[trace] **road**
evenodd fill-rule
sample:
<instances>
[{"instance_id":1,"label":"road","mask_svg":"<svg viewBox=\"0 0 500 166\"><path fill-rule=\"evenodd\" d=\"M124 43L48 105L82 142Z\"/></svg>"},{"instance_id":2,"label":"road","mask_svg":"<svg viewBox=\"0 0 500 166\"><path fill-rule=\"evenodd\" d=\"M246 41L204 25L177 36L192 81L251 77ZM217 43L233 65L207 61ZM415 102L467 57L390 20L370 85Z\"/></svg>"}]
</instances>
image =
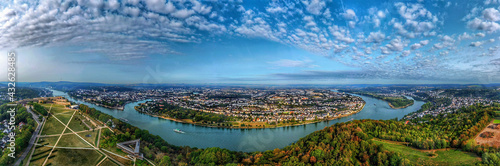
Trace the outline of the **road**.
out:
<instances>
[{"instance_id":1,"label":"road","mask_svg":"<svg viewBox=\"0 0 500 166\"><path fill-rule=\"evenodd\" d=\"M20 165L20 164L29 153L32 148L37 137L41 128L41 124L43 123L39 121L39 116L33 112L32 113L31 108L30 106L26 106L28 112L32 114L33 118L37 123L38 125L34 132L33 133L31 139L30 139L28 147L25 149L23 153L14 164L16 166Z\"/></svg>"}]
</instances>

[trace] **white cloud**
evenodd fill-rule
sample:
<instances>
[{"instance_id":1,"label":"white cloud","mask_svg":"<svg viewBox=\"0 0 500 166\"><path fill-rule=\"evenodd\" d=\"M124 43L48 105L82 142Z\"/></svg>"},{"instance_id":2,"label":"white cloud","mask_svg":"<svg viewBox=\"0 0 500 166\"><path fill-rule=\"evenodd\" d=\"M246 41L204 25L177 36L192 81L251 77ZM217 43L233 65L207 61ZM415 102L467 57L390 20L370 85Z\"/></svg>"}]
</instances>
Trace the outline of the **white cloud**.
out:
<instances>
[{"instance_id":1,"label":"white cloud","mask_svg":"<svg viewBox=\"0 0 500 166\"><path fill-rule=\"evenodd\" d=\"M379 31L377 32L370 32L370 33L366 39L365 38L365 42L372 43L380 43L385 40L385 34Z\"/></svg>"},{"instance_id":2,"label":"white cloud","mask_svg":"<svg viewBox=\"0 0 500 166\"><path fill-rule=\"evenodd\" d=\"M486 20L493 21L499 21L500 19L500 13L497 9L493 8L488 8L486 9L482 12L483 16Z\"/></svg>"},{"instance_id":3,"label":"white cloud","mask_svg":"<svg viewBox=\"0 0 500 166\"><path fill-rule=\"evenodd\" d=\"M401 57L405 57L409 55L411 52L410 50L406 50L402 52Z\"/></svg>"},{"instance_id":4,"label":"white cloud","mask_svg":"<svg viewBox=\"0 0 500 166\"><path fill-rule=\"evenodd\" d=\"M485 0L484 3L485 5L496 4L500 4L500 0Z\"/></svg>"},{"instance_id":5,"label":"white cloud","mask_svg":"<svg viewBox=\"0 0 500 166\"><path fill-rule=\"evenodd\" d=\"M355 13L352 9L348 9L343 13L340 14L342 15L344 19L347 19L352 20L357 18Z\"/></svg>"},{"instance_id":6,"label":"white cloud","mask_svg":"<svg viewBox=\"0 0 500 166\"><path fill-rule=\"evenodd\" d=\"M416 43L410 46L411 49L414 50L418 49L428 44L429 42L429 40L423 40L418 43Z\"/></svg>"},{"instance_id":7,"label":"white cloud","mask_svg":"<svg viewBox=\"0 0 500 166\"><path fill-rule=\"evenodd\" d=\"M407 5L401 2L396 2L398 3L395 3L396 8L398 8L398 13L399 13L401 17L405 18L407 20L416 20L416 19L421 17L424 18L432 18L433 16L431 12L424 8L425 7L421 4L411 4L407 6Z\"/></svg>"},{"instance_id":8,"label":"white cloud","mask_svg":"<svg viewBox=\"0 0 500 166\"><path fill-rule=\"evenodd\" d=\"M194 10L184 9L180 9L182 10L178 10L171 14L172 16L177 18L184 19L190 16L195 13Z\"/></svg>"},{"instance_id":9,"label":"white cloud","mask_svg":"<svg viewBox=\"0 0 500 166\"><path fill-rule=\"evenodd\" d=\"M172 10L171 6L173 6L172 2L168 2L170 3L168 5L165 0L145 0L146 7L150 10L156 12L166 14L173 12L175 10L175 6Z\"/></svg>"},{"instance_id":10,"label":"white cloud","mask_svg":"<svg viewBox=\"0 0 500 166\"><path fill-rule=\"evenodd\" d=\"M485 31L491 33L491 32L495 32L499 30L500 30L500 26L498 23L489 21L484 21L480 19L476 18L474 18L474 19L468 22L467 25L469 28L479 30Z\"/></svg>"},{"instance_id":11,"label":"white cloud","mask_svg":"<svg viewBox=\"0 0 500 166\"><path fill-rule=\"evenodd\" d=\"M321 12L326 5L326 3L324 1L320 0L311 0L310 2L306 1L302 1L306 6L306 10L310 13L316 15L320 15L321 13Z\"/></svg>"},{"instance_id":12,"label":"white cloud","mask_svg":"<svg viewBox=\"0 0 500 166\"><path fill-rule=\"evenodd\" d=\"M198 13L202 14L206 14L210 13L212 8L211 6L207 6L202 4L199 2L195 0L190 1L195 5L191 8Z\"/></svg>"},{"instance_id":13,"label":"white cloud","mask_svg":"<svg viewBox=\"0 0 500 166\"><path fill-rule=\"evenodd\" d=\"M476 42L472 42L471 41L470 46L475 47L481 46L483 43L484 42L477 41Z\"/></svg>"},{"instance_id":14,"label":"white cloud","mask_svg":"<svg viewBox=\"0 0 500 166\"><path fill-rule=\"evenodd\" d=\"M270 13L285 13L287 12L287 8L286 7L276 6L272 7L273 6L269 7L266 7L266 11Z\"/></svg>"},{"instance_id":15,"label":"white cloud","mask_svg":"<svg viewBox=\"0 0 500 166\"><path fill-rule=\"evenodd\" d=\"M385 12L379 10L377 13L377 16L380 18L385 18L386 16Z\"/></svg>"}]
</instances>

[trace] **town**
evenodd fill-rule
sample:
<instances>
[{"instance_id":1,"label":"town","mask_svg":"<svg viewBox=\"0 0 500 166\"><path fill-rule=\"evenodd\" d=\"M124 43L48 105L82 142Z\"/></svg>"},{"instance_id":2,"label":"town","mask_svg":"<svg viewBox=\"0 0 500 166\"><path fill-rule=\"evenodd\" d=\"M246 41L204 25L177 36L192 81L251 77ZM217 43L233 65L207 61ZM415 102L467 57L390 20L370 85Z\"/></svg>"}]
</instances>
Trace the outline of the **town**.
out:
<instances>
[{"instance_id":1,"label":"town","mask_svg":"<svg viewBox=\"0 0 500 166\"><path fill-rule=\"evenodd\" d=\"M347 94L324 89L262 89L240 88L179 88L159 89L141 90L121 92L117 91L109 91L87 90L79 89L70 94L76 98L95 103L126 103L130 101L135 101L147 99L152 99L136 108L140 112L152 115L161 115L158 111L167 104L201 112L210 113L227 116L238 121L257 122L264 122L268 124L275 124L281 122L317 121L337 118L349 115L359 111L364 107L364 102L361 98Z\"/></svg>"}]
</instances>

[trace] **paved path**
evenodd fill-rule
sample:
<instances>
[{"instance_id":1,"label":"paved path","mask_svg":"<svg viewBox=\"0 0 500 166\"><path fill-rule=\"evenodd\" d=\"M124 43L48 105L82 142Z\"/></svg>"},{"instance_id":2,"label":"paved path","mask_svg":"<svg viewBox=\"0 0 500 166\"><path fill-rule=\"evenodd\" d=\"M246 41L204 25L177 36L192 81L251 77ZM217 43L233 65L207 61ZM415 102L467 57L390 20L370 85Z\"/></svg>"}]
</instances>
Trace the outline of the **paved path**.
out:
<instances>
[{"instance_id":1,"label":"paved path","mask_svg":"<svg viewBox=\"0 0 500 166\"><path fill-rule=\"evenodd\" d=\"M107 156L104 156L106 157L102 159L96 166L99 166L102 162L106 160Z\"/></svg>"},{"instance_id":2,"label":"paved path","mask_svg":"<svg viewBox=\"0 0 500 166\"><path fill-rule=\"evenodd\" d=\"M57 148L62 149L77 149L90 150L94 150L94 148L82 147L58 147L50 146L46 145L45 147ZM38 145L42 145L40 144L35 144Z\"/></svg>"},{"instance_id":3,"label":"paved path","mask_svg":"<svg viewBox=\"0 0 500 166\"><path fill-rule=\"evenodd\" d=\"M72 133L55 134L49 135L41 135L38 137L50 137L64 135L68 135L76 133L81 133L91 131L93 130L81 130L83 131L80 131ZM95 128L94 130L104 128L106 127L98 127L100 128Z\"/></svg>"},{"instance_id":4,"label":"paved path","mask_svg":"<svg viewBox=\"0 0 500 166\"><path fill-rule=\"evenodd\" d=\"M28 146L24 151L20 158L18 158L14 165L18 166L24 159L29 153L34 144L35 140L36 140L37 136L38 135L42 125L42 122L39 121L39 119L38 115L31 111L31 107L30 106L26 106L27 111L32 114L33 118L36 122L38 124L37 127L33 133Z\"/></svg>"}]
</instances>

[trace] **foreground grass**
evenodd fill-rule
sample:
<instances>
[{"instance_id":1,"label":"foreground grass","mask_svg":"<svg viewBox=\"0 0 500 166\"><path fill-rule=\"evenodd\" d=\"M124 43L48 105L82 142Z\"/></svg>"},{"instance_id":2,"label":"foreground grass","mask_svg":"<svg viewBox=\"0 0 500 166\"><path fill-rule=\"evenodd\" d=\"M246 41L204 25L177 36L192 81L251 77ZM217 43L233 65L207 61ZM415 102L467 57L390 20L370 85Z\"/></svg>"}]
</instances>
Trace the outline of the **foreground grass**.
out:
<instances>
[{"instance_id":1,"label":"foreground grass","mask_svg":"<svg viewBox=\"0 0 500 166\"><path fill-rule=\"evenodd\" d=\"M495 117L493 123L498 124L496 123L500 123L500 117Z\"/></svg>"},{"instance_id":2,"label":"foreground grass","mask_svg":"<svg viewBox=\"0 0 500 166\"><path fill-rule=\"evenodd\" d=\"M73 112L66 112L58 114L53 114L53 116L57 117L59 120L65 124L69 124L68 123L70 119L73 114Z\"/></svg>"},{"instance_id":3,"label":"foreground grass","mask_svg":"<svg viewBox=\"0 0 500 166\"><path fill-rule=\"evenodd\" d=\"M70 128L74 131L76 132L86 130L86 127L82 122L77 116L74 116L72 120L70 122L68 126ZM70 130L66 130L65 133L71 132Z\"/></svg>"},{"instance_id":4,"label":"foreground grass","mask_svg":"<svg viewBox=\"0 0 500 166\"><path fill-rule=\"evenodd\" d=\"M102 156L101 154L94 150L83 150L63 149L59 149L57 154L54 155L54 158L51 159L51 165L58 165L85 166L96 165L99 161L99 160Z\"/></svg>"},{"instance_id":5,"label":"foreground grass","mask_svg":"<svg viewBox=\"0 0 500 166\"><path fill-rule=\"evenodd\" d=\"M109 159L107 159L100 164L100 165L105 166L115 166L118 164L116 164L112 161Z\"/></svg>"},{"instance_id":6,"label":"foreground grass","mask_svg":"<svg viewBox=\"0 0 500 166\"><path fill-rule=\"evenodd\" d=\"M77 133L79 135L87 141L95 146L95 141L97 137L98 133L98 130L93 130L95 131L89 131L85 132ZM89 136L91 137L86 137Z\"/></svg>"},{"instance_id":7,"label":"foreground grass","mask_svg":"<svg viewBox=\"0 0 500 166\"><path fill-rule=\"evenodd\" d=\"M86 143L77 136L78 135L73 134L69 134L67 135L63 135L59 141L60 142L56 145L59 147L83 147L90 148L91 146Z\"/></svg>"},{"instance_id":8,"label":"foreground grass","mask_svg":"<svg viewBox=\"0 0 500 166\"><path fill-rule=\"evenodd\" d=\"M46 135L61 134L61 133L65 127L58 121L53 117L48 117L46 121L44 127L43 127L41 135Z\"/></svg>"},{"instance_id":9,"label":"foreground grass","mask_svg":"<svg viewBox=\"0 0 500 166\"><path fill-rule=\"evenodd\" d=\"M49 153L52 148L46 147L36 147L36 148L32 156L30 163L30 165L34 165L38 166L43 164L44 160L45 160Z\"/></svg>"},{"instance_id":10,"label":"foreground grass","mask_svg":"<svg viewBox=\"0 0 500 166\"><path fill-rule=\"evenodd\" d=\"M51 136L49 137L43 137L39 138L38 144L49 146L54 146L56 142L59 137L60 136Z\"/></svg>"},{"instance_id":11,"label":"foreground grass","mask_svg":"<svg viewBox=\"0 0 500 166\"><path fill-rule=\"evenodd\" d=\"M407 158L413 163L417 163L420 165L473 165L479 161L481 161L479 157L472 153L452 149L448 150L439 150L435 151L436 156L432 157L428 155L432 152L426 152L413 148L402 145L394 144L379 140L372 140L377 144L382 144L385 150L392 151L400 153L403 156Z\"/></svg>"}]
</instances>

